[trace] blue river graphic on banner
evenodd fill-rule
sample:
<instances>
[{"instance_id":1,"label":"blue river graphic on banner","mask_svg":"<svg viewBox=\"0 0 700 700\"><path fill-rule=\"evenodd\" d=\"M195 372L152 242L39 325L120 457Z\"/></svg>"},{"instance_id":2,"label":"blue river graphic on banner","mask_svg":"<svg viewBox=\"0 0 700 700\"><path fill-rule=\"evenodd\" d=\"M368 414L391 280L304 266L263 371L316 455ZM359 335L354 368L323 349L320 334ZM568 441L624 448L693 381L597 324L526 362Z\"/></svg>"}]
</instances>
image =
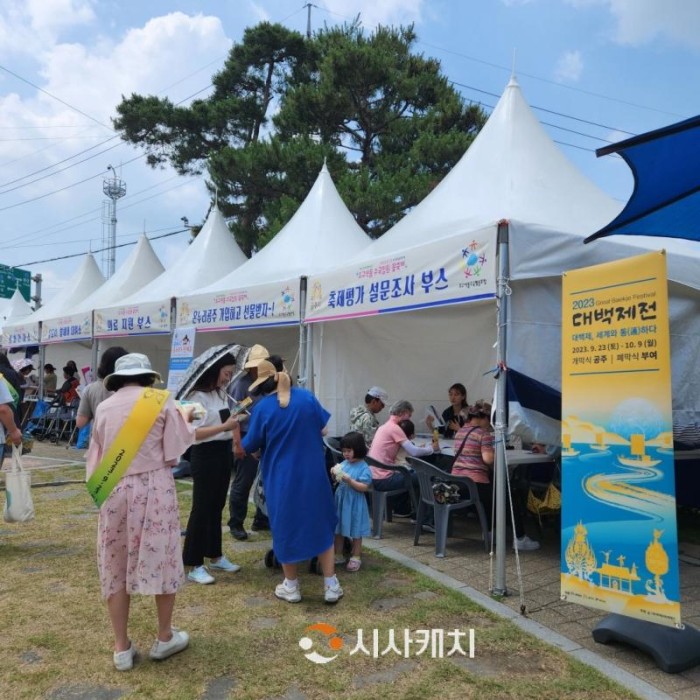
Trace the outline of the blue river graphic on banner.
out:
<instances>
[{"instance_id":1,"label":"blue river graphic on banner","mask_svg":"<svg viewBox=\"0 0 700 700\"><path fill-rule=\"evenodd\" d=\"M667 285L664 254L654 253L565 273L563 285L562 349L562 527L561 580L563 600L669 626L680 626L680 595L672 424Z\"/></svg>"}]
</instances>

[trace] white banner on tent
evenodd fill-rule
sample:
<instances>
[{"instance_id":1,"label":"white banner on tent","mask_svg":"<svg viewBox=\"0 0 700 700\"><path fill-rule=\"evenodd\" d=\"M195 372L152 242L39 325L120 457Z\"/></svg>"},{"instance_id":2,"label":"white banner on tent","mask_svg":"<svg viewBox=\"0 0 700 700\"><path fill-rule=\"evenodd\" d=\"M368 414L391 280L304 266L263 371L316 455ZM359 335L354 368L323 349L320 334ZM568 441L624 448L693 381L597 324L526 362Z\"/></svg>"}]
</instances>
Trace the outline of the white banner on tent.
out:
<instances>
[{"instance_id":1,"label":"white banner on tent","mask_svg":"<svg viewBox=\"0 0 700 700\"><path fill-rule=\"evenodd\" d=\"M160 302L143 302L126 306L95 310L94 322L94 335L99 338L131 335L164 334L170 332L170 300L164 300Z\"/></svg>"},{"instance_id":2,"label":"white banner on tent","mask_svg":"<svg viewBox=\"0 0 700 700\"><path fill-rule=\"evenodd\" d=\"M193 326L199 330L212 331L298 324L300 319L300 281L298 277L282 281L222 292L217 292L192 296L177 300L176 326Z\"/></svg>"},{"instance_id":3,"label":"white banner on tent","mask_svg":"<svg viewBox=\"0 0 700 700\"><path fill-rule=\"evenodd\" d=\"M387 256L309 278L305 322L313 322L410 310L494 298L496 289L496 273L495 226L473 233L465 234L463 238L453 237L413 248L397 254Z\"/></svg>"},{"instance_id":4,"label":"white banner on tent","mask_svg":"<svg viewBox=\"0 0 700 700\"><path fill-rule=\"evenodd\" d=\"M41 328L41 342L47 344L52 343L85 340L91 339L92 335L92 311L86 311L84 312L42 321Z\"/></svg>"},{"instance_id":5,"label":"white banner on tent","mask_svg":"<svg viewBox=\"0 0 700 700\"><path fill-rule=\"evenodd\" d=\"M2 332L2 347L11 347L31 345L38 345L39 341L39 324L38 323L18 324L5 327Z\"/></svg>"}]
</instances>

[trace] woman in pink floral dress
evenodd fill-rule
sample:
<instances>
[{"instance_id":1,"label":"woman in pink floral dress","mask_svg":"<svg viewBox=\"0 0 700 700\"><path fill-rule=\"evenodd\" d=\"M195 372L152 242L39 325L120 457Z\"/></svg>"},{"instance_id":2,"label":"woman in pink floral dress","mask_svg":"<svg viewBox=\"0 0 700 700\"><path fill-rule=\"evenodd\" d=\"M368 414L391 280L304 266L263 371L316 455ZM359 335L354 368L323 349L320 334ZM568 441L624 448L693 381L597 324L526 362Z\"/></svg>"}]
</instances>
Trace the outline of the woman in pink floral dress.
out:
<instances>
[{"instance_id":1,"label":"woman in pink floral dress","mask_svg":"<svg viewBox=\"0 0 700 700\"><path fill-rule=\"evenodd\" d=\"M186 648L190 639L185 631L172 630L171 624L176 592L184 582L180 537L180 525L176 490L171 467L194 440L194 431L178 410L169 397L124 475L100 508L97 542L98 565L102 595L106 599L115 638L113 663L118 670L131 670L136 651L127 631L131 594L155 595L158 623L158 634L150 652L151 659L162 660ZM87 478L93 473L112 444L144 388L153 385L160 377L144 354L132 353L117 359L114 373L104 379L106 389L116 392L97 407L87 460Z\"/></svg>"}]
</instances>

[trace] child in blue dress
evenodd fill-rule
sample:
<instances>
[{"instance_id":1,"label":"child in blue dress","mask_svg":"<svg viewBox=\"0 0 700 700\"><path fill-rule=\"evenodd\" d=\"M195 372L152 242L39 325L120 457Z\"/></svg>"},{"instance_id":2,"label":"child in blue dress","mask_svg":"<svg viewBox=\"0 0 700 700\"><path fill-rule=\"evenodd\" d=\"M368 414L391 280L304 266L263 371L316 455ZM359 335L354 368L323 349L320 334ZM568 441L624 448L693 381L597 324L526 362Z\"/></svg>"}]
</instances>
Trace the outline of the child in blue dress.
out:
<instances>
[{"instance_id":1,"label":"child in blue dress","mask_svg":"<svg viewBox=\"0 0 700 700\"><path fill-rule=\"evenodd\" d=\"M345 568L350 572L357 572L361 566L362 537L369 535L371 531L369 512L365 494L370 488L372 481L371 471L364 458L367 454L367 448L363 435L358 432L350 432L341 439L340 445L344 459L342 463L333 467L333 473L338 484L335 494L335 499L338 516L335 538L336 563L344 562L343 555L344 538L350 538L352 542L351 556Z\"/></svg>"}]
</instances>

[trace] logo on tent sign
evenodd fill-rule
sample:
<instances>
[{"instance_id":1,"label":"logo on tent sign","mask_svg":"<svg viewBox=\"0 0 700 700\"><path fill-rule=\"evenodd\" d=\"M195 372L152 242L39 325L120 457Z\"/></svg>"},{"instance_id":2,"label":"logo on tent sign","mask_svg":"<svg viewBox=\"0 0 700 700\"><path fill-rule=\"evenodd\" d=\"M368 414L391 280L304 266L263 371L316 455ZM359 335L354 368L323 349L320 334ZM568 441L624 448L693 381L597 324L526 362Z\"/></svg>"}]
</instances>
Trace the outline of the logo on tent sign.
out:
<instances>
[{"instance_id":1,"label":"logo on tent sign","mask_svg":"<svg viewBox=\"0 0 700 700\"><path fill-rule=\"evenodd\" d=\"M482 275L483 267L487 260L485 254L479 250L479 245L476 241L472 241L467 247L462 249L462 256L464 268L464 274L466 278Z\"/></svg>"},{"instance_id":2,"label":"logo on tent sign","mask_svg":"<svg viewBox=\"0 0 700 700\"><path fill-rule=\"evenodd\" d=\"M487 257L485 253L485 247L482 243L481 248L477 241L474 240L461 250L463 276L468 282L460 284L460 287L465 287L478 286L487 283L483 277L485 270L485 265L487 261Z\"/></svg>"}]
</instances>

